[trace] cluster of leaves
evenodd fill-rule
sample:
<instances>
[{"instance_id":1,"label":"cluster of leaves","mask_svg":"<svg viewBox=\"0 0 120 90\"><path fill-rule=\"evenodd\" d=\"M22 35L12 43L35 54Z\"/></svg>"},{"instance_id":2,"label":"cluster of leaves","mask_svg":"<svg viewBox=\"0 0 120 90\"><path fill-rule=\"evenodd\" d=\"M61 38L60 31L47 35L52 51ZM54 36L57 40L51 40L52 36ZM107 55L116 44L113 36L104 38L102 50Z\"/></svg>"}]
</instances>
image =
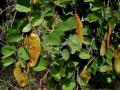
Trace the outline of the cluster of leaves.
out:
<instances>
[{"instance_id":1,"label":"cluster of leaves","mask_svg":"<svg viewBox=\"0 0 120 90\"><path fill-rule=\"evenodd\" d=\"M120 55L119 44L120 34L119 32L120 2L116 0L115 1L109 0L30 0L32 1L26 0L17 0L16 4L12 8L12 12L8 11L10 15L13 19L10 20L7 25L6 36L4 40L5 44L1 48L1 52L2 57L0 61L1 61L4 67L8 67L12 65L15 66L14 73L16 79L19 85L23 87L27 85L27 79L30 83L30 79L23 77L25 71L28 75L32 72L36 72L40 74L41 78L39 81L39 88L43 88L44 80L46 83L46 87L50 90L58 90L58 88L65 90L72 90L81 88L81 89L85 90L89 88L89 83L98 72L106 76L106 80L103 80L101 83L105 81L108 83L110 83L119 76L116 75L120 74L120 70L119 69L120 65L120 61L119 53ZM34 62L33 66L29 67L29 62ZM38 39L30 36L34 33ZM24 78L24 80L20 80L18 77ZM29 50L34 46L35 47L33 50ZM28 44L27 46L25 43L26 39ZM31 61L31 58L35 60ZM3 27L5 27L3 23ZM30 72L29 70L30 67Z\"/></svg>"}]
</instances>

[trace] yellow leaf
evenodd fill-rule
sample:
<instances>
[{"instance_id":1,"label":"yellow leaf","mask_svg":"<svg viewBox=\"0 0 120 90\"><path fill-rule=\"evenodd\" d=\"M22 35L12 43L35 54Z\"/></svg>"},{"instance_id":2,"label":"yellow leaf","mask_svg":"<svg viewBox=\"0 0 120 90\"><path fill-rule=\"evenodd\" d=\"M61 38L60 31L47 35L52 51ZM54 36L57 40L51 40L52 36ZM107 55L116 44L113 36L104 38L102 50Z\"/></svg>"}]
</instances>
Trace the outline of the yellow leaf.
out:
<instances>
[{"instance_id":1,"label":"yellow leaf","mask_svg":"<svg viewBox=\"0 0 120 90\"><path fill-rule=\"evenodd\" d=\"M116 49L118 50L115 50L115 54L114 63L114 69L119 75L120 73L120 48Z\"/></svg>"},{"instance_id":2,"label":"yellow leaf","mask_svg":"<svg viewBox=\"0 0 120 90\"><path fill-rule=\"evenodd\" d=\"M34 67L37 63L41 50L41 42L39 36L35 33L32 32L29 37L25 39L25 46L27 46L30 56L30 62L29 60L30 67Z\"/></svg>"},{"instance_id":3,"label":"yellow leaf","mask_svg":"<svg viewBox=\"0 0 120 90\"><path fill-rule=\"evenodd\" d=\"M32 5L33 4L35 4L39 1L37 0L31 0Z\"/></svg>"},{"instance_id":4,"label":"yellow leaf","mask_svg":"<svg viewBox=\"0 0 120 90\"><path fill-rule=\"evenodd\" d=\"M41 86L40 88L39 86L37 90L42 90Z\"/></svg>"},{"instance_id":5,"label":"yellow leaf","mask_svg":"<svg viewBox=\"0 0 120 90\"><path fill-rule=\"evenodd\" d=\"M79 15L77 14L75 14L77 19L77 25L76 34L78 35L80 42L80 46L82 46L83 38L83 25L81 20L80 19Z\"/></svg>"},{"instance_id":6,"label":"yellow leaf","mask_svg":"<svg viewBox=\"0 0 120 90\"><path fill-rule=\"evenodd\" d=\"M14 75L14 76L16 80L19 85L19 86L24 87L28 84L28 78L27 74L23 74L22 71L21 67L20 66L19 62L18 61L15 65L14 72L13 71Z\"/></svg>"},{"instance_id":7,"label":"yellow leaf","mask_svg":"<svg viewBox=\"0 0 120 90\"><path fill-rule=\"evenodd\" d=\"M106 44L106 40L103 40L101 45L100 52L100 56L104 56L106 54L107 48Z\"/></svg>"},{"instance_id":8,"label":"yellow leaf","mask_svg":"<svg viewBox=\"0 0 120 90\"><path fill-rule=\"evenodd\" d=\"M111 28L110 24L108 24L108 28L106 32L105 33L104 38L101 45L100 52L100 56L104 56L106 54L107 48L111 47L110 46L110 37L112 32L112 28Z\"/></svg>"},{"instance_id":9,"label":"yellow leaf","mask_svg":"<svg viewBox=\"0 0 120 90\"><path fill-rule=\"evenodd\" d=\"M86 64L80 74L80 76L81 76L83 80L85 80L89 81L91 78L91 76L87 70L88 66Z\"/></svg>"},{"instance_id":10,"label":"yellow leaf","mask_svg":"<svg viewBox=\"0 0 120 90\"><path fill-rule=\"evenodd\" d=\"M113 30L111 26L110 25L109 23L108 25L108 29L107 42L107 48L109 48L110 44L110 37Z\"/></svg>"}]
</instances>

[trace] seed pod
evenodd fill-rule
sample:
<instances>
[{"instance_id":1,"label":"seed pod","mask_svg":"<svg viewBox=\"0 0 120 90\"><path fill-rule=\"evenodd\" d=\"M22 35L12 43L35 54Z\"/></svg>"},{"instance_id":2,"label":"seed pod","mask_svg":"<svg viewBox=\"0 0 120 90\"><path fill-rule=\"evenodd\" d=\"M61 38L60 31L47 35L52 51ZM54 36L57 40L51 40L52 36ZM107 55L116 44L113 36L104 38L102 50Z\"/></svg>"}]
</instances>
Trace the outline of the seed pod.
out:
<instances>
[{"instance_id":1,"label":"seed pod","mask_svg":"<svg viewBox=\"0 0 120 90\"><path fill-rule=\"evenodd\" d=\"M34 67L37 63L41 50L41 44L40 39L38 35L32 32L29 37L25 39L25 44L27 47L30 55L30 59L29 63L30 67Z\"/></svg>"},{"instance_id":2,"label":"seed pod","mask_svg":"<svg viewBox=\"0 0 120 90\"><path fill-rule=\"evenodd\" d=\"M23 74L22 71L21 67L20 66L19 62L18 61L15 65L14 72L13 72L16 80L19 85L19 86L24 87L28 84L28 78L27 74Z\"/></svg>"}]
</instances>

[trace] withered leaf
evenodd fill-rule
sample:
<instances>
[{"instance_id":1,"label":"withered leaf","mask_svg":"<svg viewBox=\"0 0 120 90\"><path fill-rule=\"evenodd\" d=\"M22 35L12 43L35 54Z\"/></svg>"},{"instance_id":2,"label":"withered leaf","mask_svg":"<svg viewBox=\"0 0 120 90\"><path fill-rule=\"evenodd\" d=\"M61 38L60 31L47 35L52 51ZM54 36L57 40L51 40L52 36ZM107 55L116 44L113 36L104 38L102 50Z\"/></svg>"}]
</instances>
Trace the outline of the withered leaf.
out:
<instances>
[{"instance_id":1,"label":"withered leaf","mask_svg":"<svg viewBox=\"0 0 120 90\"><path fill-rule=\"evenodd\" d=\"M105 55L107 50L107 45L106 47L107 43L106 45L106 40L103 40L101 45L100 52L100 56L104 56Z\"/></svg>"},{"instance_id":2,"label":"withered leaf","mask_svg":"<svg viewBox=\"0 0 120 90\"><path fill-rule=\"evenodd\" d=\"M109 48L110 44L110 38L113 30L111 26L110 25L109 23L108 25L108 29L107 42L107 48Z\"/></svg>"},{"instance_id":3,"label":"withered leaf","mask_svg":"<svg viewBox=\"0 0 120 90\"><path fill-rule=\"evenodd\" d=\"M88 82L90 80L91 76L87 70L88 66L86 64L80 74L80 76L81 76L83 80L87 80Z\"/></svg>"},{"instance_id":4,"label":"withered leaf","mask_svg":"<svg viewBox=\"0 0 120 90\"><path fill-rule=\"evenodd\" d=\"M110 24L108 24L108 28L106 32L105 33L104 38L101 45L100 52L100 56L104 56L106 53L108 47L109 49L110 43L110 37L112 32L112 28L111 28Z\"/></svg>"},{"instance_id":5,"label":"withered leaf","mask_svg":"<svg viewBox=\"0 0 120 90\"><path fill-rule=\"evenodd\" d=\"M33 4L35 4L39 1L37 0L31 0L32 5Z\"/></svg>"},{"instance_id":6,"label":"withered leaf","mask_svg":"<svg viewBox=\"0 0 120 90\"><path fill-rule=\"evenodd\" d=\"M83 25L81 20L80 19L79 15L77 14L75 14L75 15L77 19L77 25L76 34L78 35L80 42L80 46L82 46L83 38Z\"/></svg>"}]
</instances>

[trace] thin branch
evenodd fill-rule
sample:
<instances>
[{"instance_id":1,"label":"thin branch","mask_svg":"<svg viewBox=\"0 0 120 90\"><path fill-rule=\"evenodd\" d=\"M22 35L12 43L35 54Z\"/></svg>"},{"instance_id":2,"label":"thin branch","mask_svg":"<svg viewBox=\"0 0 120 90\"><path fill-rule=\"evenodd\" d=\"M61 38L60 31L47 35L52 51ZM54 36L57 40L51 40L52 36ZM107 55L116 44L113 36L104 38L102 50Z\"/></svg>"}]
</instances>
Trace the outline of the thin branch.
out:
<instances>
[{"instance_id":1,"label":"thin branch","mask_svg":"<svg viewBox=\"0 0 120 90\"><path fill-rule=\"evenodd\" d=\"M0 45L5 45L5 44L0 42Z\"/></svg>"},{"instance_id":2,"label":"thin branch","mask_svg":"<svg viewBox=\"0 0 120 90\"><path fill-rule=\"evenodd\" d=\"M0 12L1 16L2 14L2 13L11 8L15 6L16 5L12 5L5 8L5 9Z\"/></svg>"},{"instance_id":3,"label":"thin branch","mask_svg":"<svg viewBox=\"0 0 120 90\"><path fill-rule=\"evenodd\" d=\"M92 46L93 42L95 39L96 38L92 38L92 40L90 44L89 53L92 51Z\"/></svg>"},{"instance_id":4,"label":"thin branch","mask_svg":"<svg viewBox=\"0 0 120 90\"><path fill-rule=\"evenodd\" d=\"M54 64L52 64L48 70L46 72L42 78L41 80L40 78L40 86L41 84L41 83L47 76L51 71Z\"/></svg>"},{"instance_id":5,"label":"thin branch","mask_svg":"<svg viewBox=\"0 0 120 90\"><path fill-rule=\"evenodd\" d=\"M17 11L15 11L13 18L11 25L11 28L13 24L17 13Z\"/></svg>"}]
</instances>

